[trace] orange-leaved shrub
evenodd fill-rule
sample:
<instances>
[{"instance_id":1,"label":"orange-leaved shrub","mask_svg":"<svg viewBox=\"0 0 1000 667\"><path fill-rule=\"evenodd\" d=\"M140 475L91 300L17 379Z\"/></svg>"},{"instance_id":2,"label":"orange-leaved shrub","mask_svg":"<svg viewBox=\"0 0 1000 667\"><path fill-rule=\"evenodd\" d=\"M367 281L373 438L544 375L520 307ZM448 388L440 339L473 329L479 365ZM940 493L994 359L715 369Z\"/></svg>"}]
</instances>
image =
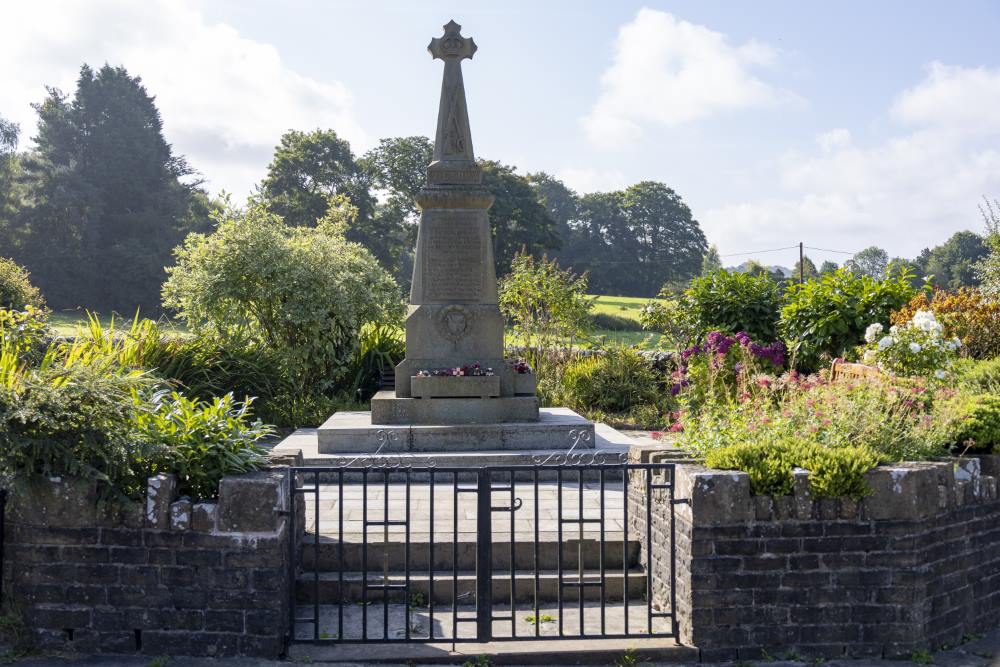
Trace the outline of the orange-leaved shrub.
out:
<instances>
[{"instance_id":1,"label":"orange-leaved shrub","mask_svg":"<svg viewBox=\"0 0 1000 667\"><path fill-rule=\"evenodd\" d=\"M955 291L935 290L930 298L925 292L914 296L907 305L892 314L891 318L892 324L901 325L909 321L918 310L931 310L944 328L944 338L950 338L956 335L963 343L962 353L975 359L985 359L1000 356L1000 302L990 301L976 288L962 287Z\"/></svg>"}]
</instances>

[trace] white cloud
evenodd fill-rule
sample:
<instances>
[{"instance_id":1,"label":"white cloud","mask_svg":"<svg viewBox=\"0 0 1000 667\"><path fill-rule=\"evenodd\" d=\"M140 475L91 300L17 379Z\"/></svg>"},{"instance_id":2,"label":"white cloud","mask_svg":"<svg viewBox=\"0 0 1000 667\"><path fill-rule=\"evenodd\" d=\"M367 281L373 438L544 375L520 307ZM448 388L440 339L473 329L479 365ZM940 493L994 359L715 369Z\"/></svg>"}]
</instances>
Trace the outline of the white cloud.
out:
<instances>
[{"instance_id":1,"label":"white cloud","mask_svg":"<svg viewBox=\"0 0 1000 667\"><path fill-rule=\"evenodd\" d=\"M262 175L281 134L289 129L333 128L359 149L369 141L353 114L351 93L338 81L319 81L299 74L287 67L274 46L247 38L229 24L207 22L195 0L101 0L84 3L40 1L14 3L5 9L4 37L0 41L0 62L18 64L6 69L0 92L0 113L20 123L24 139L34 135L36 116L28 105L45 97L44 85L54 85L71 94L82 63L97 67L105 63L120 65L141 78L162 112L167 140L209 179L207 186L214 191L224 188L242 197Z\"/></svg>"},{"instance_id":2,"label":"white cloud","mask_svg":"<svg viewBox=\"0 0 1000 667\"><path fill-rule=\"evenodd\" d=\"M601 78L602 92L594 107L580 120L590 140L600 145L612 146L636 141L642 136L645 123L672 126L697 120L719 111L775 105L796 98L789 93L774 88L751 73L756 68L771 65L776 59L776 53L767 45L754 41L738 46L731 45L725 36L706 27L678 19L670 13L642 8L632 21L621 27L615 46L614 62Z\"/></svg>"},{"instance_id":3,"label":"white cloud","mask_svg":"<svg viewBox=\"0 0 1000 667\"><path fill-rule=\"evenodd\" d=\"M1000 193L1000 122L994 116L1000 102L1000 69L951 67L933 63L924 81L898 95L887 115L896 124L894 133L867 147L859 147L842 127L817 137L818 152L785 156L776 174L761 174L761 179L778 183L775 196L717 207L700 215L709 239L718 242L724 252L783 246L803 239L808 245L852 251L874 244L886 248L892 255L915 256L921 248L941 243L956 231L981 227L976 205L982 195Z\"/></svg>"},{"instance_id":4,"label":"white cloud","mask_svg":"<svg viewBox=\"0 0 1000 667\"><path fill-rule=\"evenodd\" d=\"M617 170L606 170L582 168L567 168L557 170L557 175L566 185L580 194L611 191L623 188L627 185L627 180L624 174Z\"/></svg>"}]
</instances>

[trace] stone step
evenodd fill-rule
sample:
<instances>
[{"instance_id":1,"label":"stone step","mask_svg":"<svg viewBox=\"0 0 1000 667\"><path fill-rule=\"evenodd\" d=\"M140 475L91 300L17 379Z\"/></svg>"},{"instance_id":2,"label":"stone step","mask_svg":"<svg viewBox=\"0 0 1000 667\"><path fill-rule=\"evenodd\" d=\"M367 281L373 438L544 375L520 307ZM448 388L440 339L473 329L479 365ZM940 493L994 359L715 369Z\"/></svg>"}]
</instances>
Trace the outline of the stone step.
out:
<instances>
[{"instance_id":1,"label":"stone step","mask_svg":"<svg viewBox=\"0 0 1000 667\"><path fill-rule=\"evenodd\" d=\"M296 580L296 599L298 604L310 604L316 601L316 591L320 604L335 604L341 599L339 572L324 571L317 573L301 573ZM451 604L456 580L459 604L475 600L476 576L475 571L460 571L455 578L451 573L434 575L434 604ZM601 588L595 583L601 580L600 570L584 570L584 582L594 582L583 587L564 586L562 596L565 604L579 601L579 591L583 590L585 601L598 601L602 599ZM534 601L535 577L533 571L519 571L514 574L515 602L531 605ZM430 598L430 579L425 572L410 572L410 599L414 606L423 606ZM618 569L605 571L604 601L623 601L625 573ZM553 602L558 599L558 572L547 570L538 573L539 601ZM344 603L356 604L361 602L363 574L359 572L344 572ZM632 567L627 574L629 597L632 602L643 601L646 587L646 576L642 568ZM510 600L511 582L509 572L493 572L493 596L496 603ZM389 572L388 585L403 585L406 579L403 572ZM382 605L382 591L369 589L368 596L369 603ZM577 582L579 574L576 570L564 569L563 582ZM369 571L368 576L369 584L384 584L380 571ZM389 601L399 603L405 601L405 592L401 591L389 591Z\"/></svg>"},{"instance_id":2,"label":"stone step","mask_svg":"<svg viewBox=\"0 0 1000 667\"><path fill-rule=\"evenodd\" d=\"M301 545L300 562L303 569L309 571L316 569L334 571L341 569L340 550L337 540L322 535L318 547L314 546L313 535L306 534ZM562 543L563 569L575 569L582 552L584 568L599 569L601 562L600 539L584 539L582 543L576 539L565 537ZM605 536L604 565L606 569L620 569L625 561L631 566L638 565L641 542L631 538L623 550L621 533ZM555 533L540 533L537 555L539 570L554 570L558 568L559 543ZM451 571L456 556L452 535L435 535L433 554L434 569L440 572ZM411 571L429 569L431 549L427 534L412 535L409 550L409 567ZM362 569L363 548L358 535L352 535L343 543L343 569L352 571ZM514 560L517 569L533 569L535 561L535 542L514 540ZM457 547L457 567L461 570L474 570L476 563L476 539L462 540L461 535ZM404 570L406 566L406 547L399 535L388 543L388 567L392 570ZM510 538L494 541L492 545L494 569L508 569L510 561ZM380 541L368 544L367 563L370 570L381 570L385 565L386 546Z\"/></svg>"}]
</instances>

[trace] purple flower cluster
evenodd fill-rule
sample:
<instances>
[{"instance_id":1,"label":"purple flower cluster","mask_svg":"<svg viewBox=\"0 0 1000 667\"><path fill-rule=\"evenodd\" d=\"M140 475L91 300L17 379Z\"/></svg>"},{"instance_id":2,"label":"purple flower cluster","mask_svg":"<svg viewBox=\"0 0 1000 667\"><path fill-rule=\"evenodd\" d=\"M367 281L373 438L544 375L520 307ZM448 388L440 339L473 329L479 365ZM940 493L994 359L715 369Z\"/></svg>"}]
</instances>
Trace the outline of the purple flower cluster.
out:
<instances>
[{"instance_id":1,"label":"purple flower cluster","mask_svg":"<svg viewBox=\"0 0 1000 667\"><path fill-rule=\"evenodd\" d=\"M733 345L739 345L747 350L757 358L769 361L776 366L781 367L785 364L787 352L785 345L780 341L775 341L767 345L763 345L753 342L750 336L744 332L740 332L732 336L728 336L718 331L712 331L707 335L705 343L701 345L697 344L681 352L681 359L686 362L691 356L701 353L711 354L717 359L721 361Z\"/></svg>"}]
</instances>

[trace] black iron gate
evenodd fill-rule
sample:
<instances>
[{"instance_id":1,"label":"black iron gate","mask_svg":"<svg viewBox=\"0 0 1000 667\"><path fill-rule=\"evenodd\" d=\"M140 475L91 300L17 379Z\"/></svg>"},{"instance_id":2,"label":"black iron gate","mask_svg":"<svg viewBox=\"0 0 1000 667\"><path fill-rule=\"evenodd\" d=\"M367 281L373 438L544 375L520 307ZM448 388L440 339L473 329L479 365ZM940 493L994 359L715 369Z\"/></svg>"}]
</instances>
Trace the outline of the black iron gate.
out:
<instances>
[{"instance_id":1,"label":"black iron gate","mask_svg":"<svg viewBox=\"0 0 1000 667\"><path fill-rule=\"evenodd\" d=\"M584 459L563 456L530 465L471 467L408 466L399 458L341 467L295 467L288 470L294 533L302 538L290 541L293 582L290 604L290 635L294 641L322 642L465 641L647 637L678 636L675 611L674 464L633 464L603 461L592 454Z\"/></svg>"}]
</instances>

